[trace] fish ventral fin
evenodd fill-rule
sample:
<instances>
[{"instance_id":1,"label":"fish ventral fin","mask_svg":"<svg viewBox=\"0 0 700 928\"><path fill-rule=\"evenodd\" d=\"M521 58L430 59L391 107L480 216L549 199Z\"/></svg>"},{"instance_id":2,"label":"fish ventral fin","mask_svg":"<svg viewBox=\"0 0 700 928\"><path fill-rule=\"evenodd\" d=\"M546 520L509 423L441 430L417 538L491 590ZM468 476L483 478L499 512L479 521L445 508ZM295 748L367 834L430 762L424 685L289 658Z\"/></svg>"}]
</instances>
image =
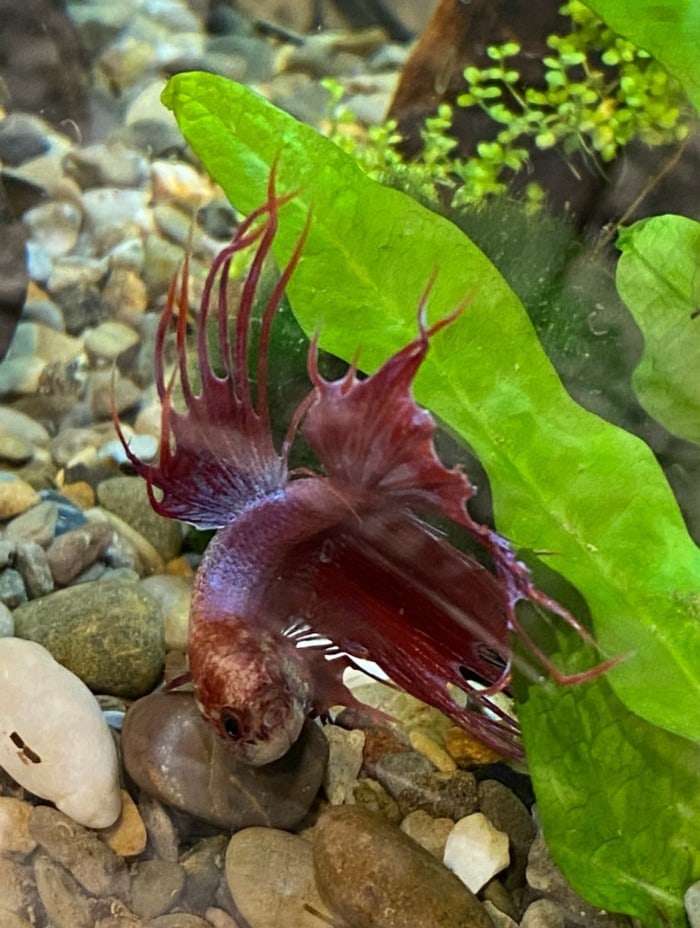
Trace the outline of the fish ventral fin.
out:
<instances>
[{"instance_id":1,"label":"fish ventral fin","mask_svg":"<svg viewBox=\"0 0 700 928\"><path fill-rule=\"evenodd\" d=\"M271 323L290 277L299 260L309 228L309 219L262 312L259 350L255 366L256 390L253 398L249 366L250 326L259 280L277 230L279 209L295 194L276 194L274 166L269 177L267 201L241 223L231 243L215 258L204 285L196 331L196 350L201 386L195 390L188 371L187 326L188 258L178 278L172 282L157 331L155 355L155 381L161 405L161 436L157 464L144 463L131 450L114 413L115 426L132 467L146 480L152 507L163 516L180 519L202 529L220 528L253 502L281 490L287 482L287 446L279 453L273 445L267 400L267 359ZM256 249L241 291L232 338L229 333L230 312L228 290L230 268L236 254L255 245ZM176 312L177 367L166 383L165 364L166 336ZM215 370L209 344L214 334L219 347L219 371ZM172 400L178 380L184 402L184 410L176 409Z\"/></svg>"}]
</instances>

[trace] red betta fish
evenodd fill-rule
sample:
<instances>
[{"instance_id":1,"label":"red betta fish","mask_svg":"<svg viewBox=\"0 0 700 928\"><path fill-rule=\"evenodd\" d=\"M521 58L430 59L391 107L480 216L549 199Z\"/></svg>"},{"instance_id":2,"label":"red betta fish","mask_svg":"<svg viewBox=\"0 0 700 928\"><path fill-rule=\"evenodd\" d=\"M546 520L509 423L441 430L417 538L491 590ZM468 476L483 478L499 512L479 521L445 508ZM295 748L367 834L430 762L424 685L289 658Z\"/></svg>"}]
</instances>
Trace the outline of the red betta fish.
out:
<instances>
[{"instance_id":1,"label":"red betta fish","mask_svg":"<svg viewBox=\"0 0 700 928\"><path fill-rule=\"evenodd\" d=\"M430 338L456 318L457 312L428 327L425 321L426 291L419 307L417 337L366 379L358 379L354 364L340 381L327 381L318 372L316 340L311 343L307 367L313 389L298 407L280 452L273 445L267 401L267 358L272 320L303 249L309 222L263 310L253 393L249 377L250 321L259 278L275 236L280 208L292 197L277 195L273 170L266 202L241 224L231 244L215 259L205 284L196 331L201 388L192 388L186 358L187 263L178 287L172 284L157 334L155 376L163 413L159 460L151 466L136 458L123 440L129 460L147 482L151 504L159 514L218 531L207 548L194 582L188 643L189 673L201 713L243 762L259 766L279 758L295 741L308 714L326 716L333 705L361 706L343 683L343 672L356 661L371 660L399 687L439 709L499 752L520 756L517 722L489 698L508 686L510 669L509 632L519 632L537 661L557 679L570 683L600 671L600 667L578 677L562 677L519 625L514 604L523 598L561 616L587 640L591 639L567 611L538 590L504 538L472 520L465 506L474 489L461 469L446 469L434 450L435 421L412 399L411 384L429 348ZM493 572L452 546L420 517L434 513L462 526L491 556ZM257 248L241 291L233 335L229 335L228 278L233 256L254 244ZM166 385L163 358L166 334L177 305L178 371L185 407L182 412L173 406L174 375ZM319 458L324 474L288 470L288 453L298 427ZM210 315L215 311L222 372L215 371L208 347ZM449 684L467 694L461 703L451 695Z\"/></svg>"}]
</instances>

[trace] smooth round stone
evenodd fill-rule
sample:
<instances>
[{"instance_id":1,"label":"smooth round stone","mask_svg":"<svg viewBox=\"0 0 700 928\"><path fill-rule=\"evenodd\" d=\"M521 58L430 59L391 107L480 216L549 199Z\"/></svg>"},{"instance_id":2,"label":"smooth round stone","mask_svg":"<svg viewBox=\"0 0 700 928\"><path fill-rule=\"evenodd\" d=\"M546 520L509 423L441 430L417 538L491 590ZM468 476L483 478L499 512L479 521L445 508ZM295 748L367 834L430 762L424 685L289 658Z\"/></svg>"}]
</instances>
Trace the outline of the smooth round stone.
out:
<instances>
[{"instance_id":1,"label":"smooth round stone","mask_svg":"<svg viewBox=\"0 0 700 928\"><path fill-rule=\"evenodd\" d=\"M5 568L0 575L0 602L11 609L14 609L28 600L27 591L21 574L13 568Z\"/></svg>"},{"instance_id":2,"label":"smooth round stone","mask_svg":"<svg viewBox=\"0 0 700 928\"><path fill-rule=\"evenodd\" d=\"M312 847L310 843L292 834L275 829L254 827L242 830L231 838L226 854L225 871L228 885L235 903L250 928L314 928L326 921L333 925L331 914L320 897L315 883ZM310 912L307 906L319 912L321 918Z\"/></svg>"},{"instance_id":3,"label":"smooth round stone","mask_svg":"<svg viewBox=\"0 0 700 928\"><path fill-rule=\"evenodd\" d=\"M151 228L153 222L148 211L148 191L110 188L95 188L87 191L82 196L83 209L93 233L99 239L106 240L110 235L115 235L113 244L128 237L128 229L133 233Z\"/></svg>"},{"instance_id":4,"label":"smooth round stone","mask_svg":"<svg viewBox=\"0 0 700 928\"><path fill-rule=\"evenodd\" d=\"M30 460L34 454L34 450L33 445L21 437L16 435L8 434L0 425L0 462L16 465L20 465Z\"/></svg>"},{"instance_id":5,"label":"smooth round stone","mask_svg":"<svg viewBox=\"0 0 700 928\"><path fill-rule=\"evenodd\" d=\"M172 559L179 553L182 543L182 529L177 521L167 519L155 513L149 502L146 483L141 477L122 476L105 480L98 486L98 500L102 506L116 514L149 541L166 561Z\"/></svg>"},{"instance_id":6,"label":"smooth round stone","mask_svg":"<svg viewBox=\"0 0 700 928\"><path fill-rule=\"evenodd\" d=\"M100 143L80 149L75 149L64 156L63 163L66 173L74 178L83 190L99 187L110 187L123 188L140 187L145 181L148 169L146 160L141 153L128 149L121 145L107 145Z\"/></svg>"},{"instance_id":7,"label":"smooth round stone","mask_svg":"<svg viewBox=\"0 0 700 928\"><path fill-rule=\"evenodd\" d=\"M156 202L173 200L197 206L201 206L211 200L213 195L213 187L208 177L199 173L190 165L184 163L167 160L156 160L151 163L151 177L153 197Z\"/></svg>"},{"instance_id":8,"label":"smooth round stone","mask_svg":"<svg viewBox=\"0 0 700 928\"><path fill-rule=\"evenodd\" d=\"M83 255L77 254L60 257L54 262L52 272L47 282L47 289L57 301L65 313L66 309L66 303L64 291L98 285L108 270L106 259L90 257ZM75 327L68 326L69 331L76 331Z\"/></svg>"},{"instance_id":9,"label":"smooth round stone","mask_svg":"<svg viewBox=\"0 0 700 928\"><path fill-rule=\"evenodd\" d=\"M96 900L90 897L70 873L62 866L41 853L34 862L34 870L39 898L53 928L93 928L96 912Z\"/></svg>"},{"instance_id":10,"label":"smooth round stone","mask_svg":"<svg viewBox=\"0 0 700 928\"><path fill-rule=\"evenodd\" d=\"M84 343L86 351L95 358L108 361L115 361L125 352L137 345L139 341L139 334L130 326L114 320L109 320L102 323L95 328L86 330L84 334Z\"/></svg>"},{"instance_id":11,"label":"smooth round stone","mask_svg":"<svg viewBox=\"0 0 700 928\"><path fill-rule=\"evenodd\" d=\"M690 924L690 928L700 928L700 881L695 881L686 891L684 895L684 902L685 908Z\"/></svg>"},{"instance_id":12,"label":"smooth round stone","mask_svg":"<svg viewBox=\"0 0 700 928\"><path fill-rule=\"evenodd\" d=\"M30 834L50 858L66 868L85 890L97 896L111 894L124 897L128 889L128 875L124 860L102 841L95 832L91 831L58 810L47 806L36 806L31 812L28 825Z\"/></svg>"},{"instance_id":13,"label":"smooth round stone","mask_svg":"<svg viewBox=\"0 0 700 928\"><path fill-rule=\"evenodd\" d=\"M130 899L131 907L135 913L145 919L156 918L176 906L185 886L185 872L178 862L164 860L144 860L137 863L131 882Z\"/></svg>"},{"instance_id":14,"label":"smooth round stone","mask_svg":"<svg viewBox=\"0 0 700 928\"><path fill-rule=\"evenodd\" d=\"M153 689L160 679L165 656L162 621L158 605L135 583L111 580L76 585L19 606L14 612L16 635L39 642L95 692L130 698L136 698Z\"/></svg>"},{"instance_id":15,"label":"smooth round stone","mask_svg":"<svg viewBox=\"0 0 700 928\"><path fill-rule=\"evenodd\" d=\"M88 523L59 535L51 544L46 553L47 560L52 574L57 584L64 586L68 585L99 559L105 552L111 543L114 530L107 524L95 522Z\"/></svg>"},{"instance_id":16,"label":"smooth round stone","mask_svg":"<svg viewBox=\"0 0 700 928\"><path fill-rule=\"evenodd\" d=\"M49 594L54 589L54 582L46 552L43 547L33 541L22 541L17 546L15 561L15 567L22 576L29 598L33 599Z\"/></svg>"},{"instance_id":17,"label":"smooth round stone","mask_svg":"<svg viewBox=\"0 0 700 928\"><path fill-rule=\"evenodd\" d=\"M71 203L54 201L34 207L23 215L23 220L28 226L34 242L38 243L49 258L54 259L68 254L76 245L82 220L81 211Z\"/></svg>"},{"instance_id":18,"label":"smooth round stone","mask_svg":"<svg viewBox=\"0 0 700 928\"><path fill-rule=\"evenodd\" d=\"M0 122L0 159L5 166L15 167L33 158L44 154L51 147L47 135L51 130L47 124L34 117L21 113L12 113L4 117Z\"/></svg>"},{"instance_id":19,"label":"smooth round stone","mask_svg":"<svg viewBox=\"0 0 700 928\"><path fill-rule=\"evenodd\" d=\"M47 546L55 535L58 519L58 510L56 504L49 500L43 500L8 523L5 533L5 538L11 542L33 541L43 546Z\"/></svg>"},{"instance_id":20,"label":"smooth round stone","mask_svg":"<svg viewBox=\"0 0 700 928\"><path fill-rule=\"evenodd\" d=\"M5 733L0 740L0 765L30 792L54 802L62 812L88 827L107 827L115 821L120 811L119 776L117 758L113 740L97 702L84 684L73 674L56 662L48 651L36 643L15 638L2 638L0 642L0 715Z\"/></svg>"},{"instance_id":21,"label":"smooth round stone","mask_svg":"<svg viewBox=\"0 0 700 928\"><path fill-rule=\"evenodd\" d=\"M327 759L327 744L317 724L307 723L299 740L284 758L266 766L255 768L236 762L211 727L202 720L192 694L156 692L134 703L127 713L123 726L121 743L125 767L132 779L145 791L172 807L224 829L235 830L254 825L291 829L303 818L317 794Z\"/></svg>"},{"instance_id":22,"label":"smooth round stone","mask_svg":"<svg viewBox=\"0 0 700 928\"><path fill-rule=\"evenodd\" d=\"M102 294L105 304L110 307L117 321L130 326L138 326L148 304L148 296L146 287L142 280L135 271L125 266L114 266L114 251L110 258L112 269ZM139 240L141 266L143 262L143 248ZM134 256L134 260L138 263L138 256Z\"/></svg>"},{"instance_id":23,"label":"smooth round stone","mask_svg":"<svg viewBox=\"0 0 700 928\"><path fill-rule=\"evenodd\" d=\"M60 535L82 526L86 524L87 520L83 512L74 502L62 493L52 489L40 490L40 495L43 500L56 506L57 520L55 534Z\"/></svg>"},{"instance_id":24,"label":"smooth round stone","mask_svg":"<svg viewBox=\"0 0 700 928\"><path fill-rule=\"evenodd\" d=\"M443 859L446 866L450 869L475 893L479 892L485 884L509 865L510 860L508 835L496 828L483 813L477 812L459 820L448 835Z\"/></svg>"},{"instance_id":25,"label":"smooth round stone","mask_svg":"<svg viewBox=\"0 0 700 928\"><path fill-rule=\"evenodd\" d=\"M24 512L39 501L39 497L35 489L24 481L18 478L10 477L10 479L0 479L0 520L7 520Z\"/></svg>"},{"instance_id":26,"label":"smooth round stone","mask_svg":"<svg viewBox=\"0 0 700 928\"><path fill-rule=\"evenodd\" d=\"M5 434L14 436L22 439L28 443L40 447L47 447L50 441L50 436L46 428L26 414L5 406L0 406L0 426Z\"/></svg>"},{"instance_id":27,"label":"smooth round stone","mask_svg":"<svg viewBox=\"0 0 700 928\"><path fill-rule=\"evenodd\" d=\"M465 885L427 851L397 828L379 816L355 806L327 807L316 825L313 853L318 890L329 908L355 928L492 928L491 921L480 903Z\"/></svg>"},{"instance_id":28,"label":"smooth round stone","mask_svg":"<svg viewBox=\"0 0 700 928\"><path fill-rule=\"evenodd\" d=\"M127 437L129 449L142 461L147 462L153 461L156 457L159 447L158 439L154 436L149 434L131 434ZM114 439L107 442L100 447L97 456L98 460L112 461L121 464L125 463L129 460L122 442L118 439Z\"/></svg>"},{"instance_id":29,"label":"smooth round stone","mask_svg":"<svg viewBox=\"0 0 700 928\"><path fill-rule=\"evenodd\" d=\"M520 928L565 928L566 922L563 912L554 902L546 899L539 899L532 903L526 910L520 923ZM696 927L691 924L691 928Z\"/></svg>"},{"instance_id":30,"label":"smooth round stone","mask_svg":"<svg viewBox=\"0 0 700 928\"><path fill-rule=\"evenodd\" d=\"M127 271L138 275L142 271L145 258L143 242L140 237L132 236L116 244L109 252L109 263L113 271ZM106 284L104 294L106 302L114 307L115 301L114 284L111 284L112 274Z\"/></svg>"}]
</instances>

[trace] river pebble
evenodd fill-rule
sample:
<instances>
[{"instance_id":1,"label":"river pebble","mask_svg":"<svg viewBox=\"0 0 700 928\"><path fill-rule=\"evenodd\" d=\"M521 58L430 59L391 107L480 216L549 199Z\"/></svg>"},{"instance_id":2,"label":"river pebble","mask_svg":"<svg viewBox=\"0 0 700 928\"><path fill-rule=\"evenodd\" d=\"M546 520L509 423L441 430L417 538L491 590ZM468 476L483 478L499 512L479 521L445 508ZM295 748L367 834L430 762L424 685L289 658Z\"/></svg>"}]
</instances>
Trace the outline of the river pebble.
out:
<instances>
[{"instance_id":1,"label":"river pebble","mask_svg":"<svg viewBox=\"0 0 700 928\"><path fill-rule=\"evenodd\" d=\"M98 499L102 506L114 513L130 525L155 547L159 553L166 561L176 556L180 552L182 541L182 530L176 521L163 518L153 511L148 500L146 485L140 477L115 477L101 482L98 488Z\"/></svg>"},{"instance_id":2,"label":"river pebble","mask_svg":"<svg viewBox=\"0 0 700 928\"><path fill-rule=\"evenodd\" d=\"M397 828L378 816L354 805L327 808L319 820L314 846L314 864L319 892L329 908L357 928L493 928L481 904L465 885L429 853Z\"/></svg>"},{"instance_id":3,"label":"river pebble","mask_svg":"<svg viewBox=\"0 0 700 928\"><path fill-rule=\"evenodd\" d=\"M234 830L253 825L291 828L303 818L318 793L326 763L328 751L325 739L316 725L308 723L301 738L287 755L274 763L258 768L252 768L234 760L211 728L202 721L191 693L155 693L136 702L127 713L122 732L122 750L126 769L133 780L144 790L176 809L220 827Z\"/></svg>"},{"instance_id":4,"label":"river pebble","mask_svg":"<svg viewBox=\"0 0 700 928\"><path fill-rule=\"evenodd\" d=\"M320 918L332 923L331 914L319 895L314 874L314 853L311 844L296 836L276 829L255 827L242 830L230 840L226 854L226 878L236 906L251 928L278 928L283 925L287 928L317 928Z\"/></svg>"},{"instance_id":5,"label":"river pebble","mask_svg":"<svg viewBox=\"0 0 700 928\"><path fill-rule=\"evenodd\" d=\"M94 697L79 679L55 661L46 649L35 643L14 638L1 638L0 643L0 713L3 729L0 741L0 765L18 782L35 794L51 800L58 808L77 821L92 827L106 827L116 821L120 808L117 757L112 739Z\"/></svg>"}]
</instances>

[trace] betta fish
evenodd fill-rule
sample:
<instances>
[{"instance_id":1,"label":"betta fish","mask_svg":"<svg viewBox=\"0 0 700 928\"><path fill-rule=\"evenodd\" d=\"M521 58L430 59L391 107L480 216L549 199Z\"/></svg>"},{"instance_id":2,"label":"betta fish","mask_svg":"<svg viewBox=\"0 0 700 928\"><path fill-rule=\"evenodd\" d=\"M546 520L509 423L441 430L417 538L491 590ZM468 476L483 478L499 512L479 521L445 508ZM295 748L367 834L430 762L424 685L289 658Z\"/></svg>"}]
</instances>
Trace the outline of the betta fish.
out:
<instances>
[{"instance_id":1,"label":"betta fish","mask_svg":"<svg viewBox=\"0 0 700 928\"><path fill-rule=\"evenodd\" d=\"M156 338L155 378L161 405L161 439L156 463L144 463L132 452L116 422L129 462L146 481L151 504L158 513L216 532L204 554L194 581L188 640L189 677L200 712L241 761L260 766L281 757L296 740L308 715L327 718L331 707L343 706L387 717L360 704L342 680L345 669L372 661L395 685L436 708L506 757L522 755L517 721L491 698L509 686L511 666L510 633L518 633L537 662L559 682L575 682L601 671L605 664L574 677L561 675L518 622L515 605L523 599L560 616L589 642L590 636L568 611L539 590L505 538L471 518L466 505L475 490L463 470L442 465L434 446L436 423L412 397L412 382L429 349L431 337L451 323L462 308L430 326L425 320L429 283L418 307L417 336L368 377L360 378L354 363L340 380L327 380L319 373L316 337L310 343L307 366L312 389L295 411L279 450L273 440L267 399L269 334L286 286L303 252L310 218L262 311L256 359L251 359L251 322L261 274L275 237L280 210L294 194L278 194L272 170L265 203L240 224L231 243L215 259L205 282L196 329L199 385L195 388L187 363L187 262L169 292ZM432 514L461 527L490 558L491 569L455 547L424 520ZM232 324L228 297L231 262L244 249L255 249ZM288 467L289 451L299 430L320 461L320 473ZM167 332L176 313L177 368L166 383L164 354ZM215 331L221 356L216 367L209 348L210 329ZM178 378L184 406L176 409L173 391Z\"/></svg>"}]
</instances>

